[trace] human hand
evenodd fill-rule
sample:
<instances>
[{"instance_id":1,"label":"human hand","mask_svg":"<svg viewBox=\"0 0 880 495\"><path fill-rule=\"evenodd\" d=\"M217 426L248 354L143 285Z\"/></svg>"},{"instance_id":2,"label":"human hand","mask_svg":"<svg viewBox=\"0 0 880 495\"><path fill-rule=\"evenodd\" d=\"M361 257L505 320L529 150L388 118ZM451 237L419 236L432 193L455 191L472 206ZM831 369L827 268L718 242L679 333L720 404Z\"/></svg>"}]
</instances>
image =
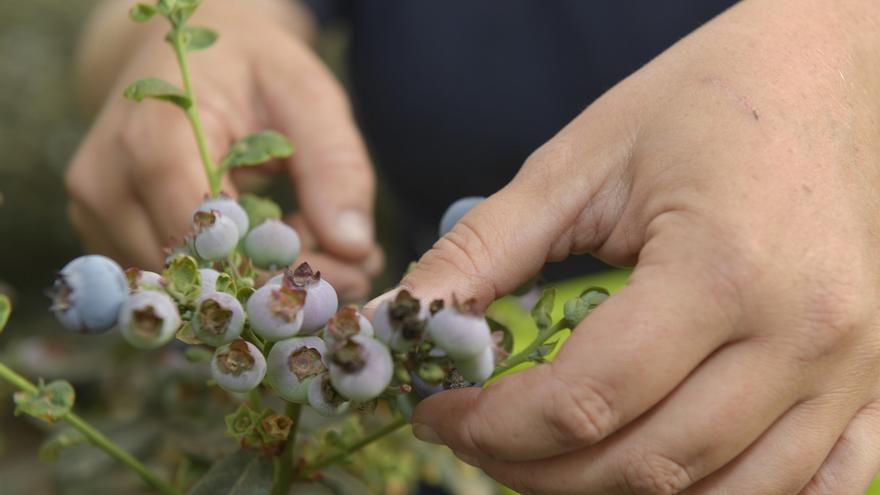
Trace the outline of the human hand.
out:
<instances>
[{"instance_id":1,"label":"human hand","mask_svg":"<svg viewBox=\"0 0 880 495\"><path fill-rule=\"evenodd\" d=\"M298 228L309 244L321 246L323 253L304 253L304 258L321 260L326 276L347 300L365 297L369 289L369 278L381 264L381 253L373 238L372 212L374 177L364 145L352 119L345 93L303 40L295 34L280 2L261 1L244 3L226 0L205 3L192 22L219 28L223 35L212 49L192 55L191 66L209 150L216 158L240 137L265 128L277 128L293 140L298 151L284 165L295 184L301 212ZM162 248L185 235L189 221L188 213L198 206L209 189L189 124L180 110L163 102L145 101L139 105L122 98L123 85L140 77L155 76L174 81L180 78L171 49L158 49L153 45L162 38L151 31L168 29L160 23L145 24L130 43L138 43L137 55L119 63L99 114L72 162L66 178L72 201L70 214L88 249L107 254L127 264L155 270L162 265ZM118 4L105 16L118 16L121 23L130 23ZM226 180L222 188L226 194L236 195L234 181ZM97 26L113 24L104 18Z\"/></svg>"},{"instance_id":2,"label":"human hand","mask_svg":"<svg viewBox=\"0 0 880 495\"><path fill-rule=\"evenodd\" d=\"M880 7L876 2L811 0L745 1L694 33L606 94L528 159L511 183L475 208L428 252L401 285L426 301L438 297L475 298L484 305L516 288L548 262L588 251L615 265L636 265L630 281L576 328L554 362L505 377L485 388L448 391L423 400L412 419L417 437L448 444L458 455L519 492L547 494L630 493L862 494L880 467L880 338L878 233L880 154L877 138L880 119Z\"/></svg>"}]
</instances>

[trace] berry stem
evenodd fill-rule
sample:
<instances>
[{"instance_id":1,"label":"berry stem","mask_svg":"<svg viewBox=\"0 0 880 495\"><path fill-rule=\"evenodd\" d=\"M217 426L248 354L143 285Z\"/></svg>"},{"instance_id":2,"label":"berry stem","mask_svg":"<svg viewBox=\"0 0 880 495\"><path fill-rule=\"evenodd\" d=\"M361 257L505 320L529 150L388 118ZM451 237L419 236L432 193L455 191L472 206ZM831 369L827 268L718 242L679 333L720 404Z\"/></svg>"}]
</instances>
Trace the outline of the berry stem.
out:
<instances>
[{"instance_id":1,"label":"berry stem","mask_svg":"<svg viewBox=\"0 0 880 495\"><path fill-rule=\"evenodd\" d=\"M121 448L114 442L70 410L60 418L65 421L71 426L83 434L94 446L99 448L121 463L127 466L137 473L145 483L162 493L168 495L184 495L180 491L164 480L133 456ZM21 390L30 393L38 393L37 387L25 378L0 362L0 377Z\"/></svg>"},{"instance_id":2,"label":"berry stem","mask_svg":"<svg viewBox=\"0 0 880 495\"><path fill-rule=\"evenodd\" d=\"M538 348L554 335L561 331L570 329L571 325L567 320L563 318L543 331L539 331L535 339L523 350L505 359L502 363L498 365L492 375L493 378L519 365L531 360L533 355Z\"/></svg>"},{"instance_id":3,"label":"berry stem","mask_svg":"<svg viewBox=\"0 0 880 495\"><path fill-rule=\"evenodd\" d=\"M299 421L301 406L300 404L287 402L285 409L285 415L289 417L293 423L284 449L281 455L274 460L274 480L271 495L287 495L293 479L293 453Z\"/></svg>"},{"instance_id":4,"label":"berry stem","mask_svg":"<svg viewBox=\"0 0 880 495\"><path fill-rule=\"evenodd\" d=\"M212 197L216 197L220 192L220 183L221 175L213 162L206 141L193 86L191 80L188 62L186 56L186 48L179 29L175 26L170 33L170 37L182 75L185 94L190 99L190 105L186 110L186 114L192 126L200 155L209 184Z\"/></svg>"},{"instance_id":5,"label":"berry stem","mask_svg":"<svg viewBox=\"0 0 880 495\"><path fill-rule=\"evenodd\" d=\"M317 460L303 470L303 475L307 479L315 473L325 468L334 464L373 442L394 432L407 424L407 419L400 417L358 440L348 445L339 452Z\"/></svg>"}]
</instances>

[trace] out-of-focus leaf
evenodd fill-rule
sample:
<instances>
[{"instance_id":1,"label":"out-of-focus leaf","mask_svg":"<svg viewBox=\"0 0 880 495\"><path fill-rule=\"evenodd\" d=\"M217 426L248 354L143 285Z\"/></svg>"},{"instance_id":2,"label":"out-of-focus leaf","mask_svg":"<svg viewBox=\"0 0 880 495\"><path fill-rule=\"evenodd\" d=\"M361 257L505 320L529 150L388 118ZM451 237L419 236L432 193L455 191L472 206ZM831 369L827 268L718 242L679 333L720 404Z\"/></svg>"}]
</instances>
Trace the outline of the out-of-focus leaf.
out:
<instances>
[{"instance_id":1,"label":"out-of-focus leaf","mask_svg":"<svg viewBox=\"0 0 880 495\"><path fill-rule=\"evenodd\" d=\"M72 409L75 398L75 392L71 384L62 380L57 380L45 385L41 379L36 393L25 391L19 391L14 394L14 401L16 406L15 415L26 414L51 423L58 421Z\"/></svg>"},{"instance_id":2,"label":"out-of-focus leaf","mask_svg":"<svg viewBox=\"0 0 880 495\"><path fill-rule=\"evenodd\" d=\"M189 495L262 495L270 493L273 480L273 464L271 459L252 451L241 449L215 463L196 485L190 490Z\"/></svg>"},{"instance_id":3,"label":"out-of-focus leaf","mask_svg":"<svg viewBox=\"0 0 880 495\"><path fill-rule=\"evenodd\" d=\"M57 460L62 451L69 447L83 443L87 441L86 437L77 430L70 429L53 436L45 441L39 449L38 456L41 461L47 462Z\"/></svg>"},{"instance_id":4,"label":"out-of-focus leaf","mask_svg":"<svg viewBox=\"0 0 880 495\"><path fill-rule=\"evenodd\" d=\"M249 223L252 228L262 223L268 219L279 219L283 216L280 206L272 200L251 194L243 194L238 198L238 202L246 212L249 219Z\"/></svg>"},{"instance_id":5,"label":"out-of-focus leaf","mask_svg":"<svg viewBox=\"0 0 880 495\"><path fill-rule=\"evenodd\" d=\"M143 3L138 3L131 8L129 12L129 17L136 22L145 22L150 19L158 12L156 6Z\"/></svg>"},{"instance_id":6,"label":"out-of-focus leaf","mask_svg":"<svg viewBox=\"0 0 880 495\"><path fill-rule=\"evenodd\" d=\"M8 297L4 294L0 294L0 334L3 331L9 319L12 310L11 303Z\"/></svg>"},{"instance_id":7,"label":"out-of-focus leaf","mask_svg":"<svg viewBox=\"0 0 880 495\"><path fill-rule=\"evenodd\" d=\"M247 136L235 143L221 162L221 169L226 170L236 167L262 164L274 158L286 158L293 154L294 150L292 143L284 136L276 131L265 130Z\"/></svg>"},{"instance_id":8,"label":"out-of-focus leaf","mask_svg":"<svg viewBox=\"0 0 880 495\"><path fill-rule=\"evenodd\" d=\"M188 51L195 51L204 49L210 47L215 43L219 36L217 32L209 28L190 26L186 26L179 29L176 35L180 37L182 43ZM173 37L176 33L172 32L166 37L166 41L173 42Z\"/></svg>"},{"instance_id":9,"label":"out-of-focus leaf","mask_svg":"<svg viewBox=\"0 0 880 495\"><path fill-rule=\"evenodd\" d=\"M566 301L564 308L564 318L572 329L574 328L584 319L600 304L609 297L609 291L601 287L589 287L582 292L578 297Z\"/></svg>"},{"instance_id":10,"label":"out-of-focus leaf","mask_svg":"<svg viewBox=\"0 0 880 495\"><path fill-rule=\"evenodd\" d=\"M182 90L169 82L154 77L137 80L126 88L123 94L126 97L139 102L146 98L168 101L184 109L188 109L191 105L191 101Z\"/></svg>"},{"instance_id":11,"label":"out-of-focus leaf","mask_svg":"<svg viewBox=\"0 0 880 495\"><path fill-rule=\"evenodd\" d=\"M184 354L187 361L191 363L205 363L210 361L213 355L213 353L208 349L201 347L194 346L187 348Z\"/></svg>"},{"instance_id":12,"label":"out-of-focus leaf","mask_svg":"<svg viewBox=\"0 0 880 495\"><path fill-rule=\"evenodd\" d=\"M544 290L541 297L531 311L531 315L539 329L543 331L552 325L552 312L554 307L557 290L551 287Z\"/></svg>"},{"instance_id":13,"label":"out-of-focus leaf","mask_svg":"<svg viewBox=\"0 0 880 495\"><path fill-rule=\"evenodd\" d=\"M192 303L198 297L200 289L201 279L196 260L189 256L182 255L175 258L170 264L163 274L164 278L168 281L167 291L179 301L185 303Z\"/></svg>"}]
</instances>

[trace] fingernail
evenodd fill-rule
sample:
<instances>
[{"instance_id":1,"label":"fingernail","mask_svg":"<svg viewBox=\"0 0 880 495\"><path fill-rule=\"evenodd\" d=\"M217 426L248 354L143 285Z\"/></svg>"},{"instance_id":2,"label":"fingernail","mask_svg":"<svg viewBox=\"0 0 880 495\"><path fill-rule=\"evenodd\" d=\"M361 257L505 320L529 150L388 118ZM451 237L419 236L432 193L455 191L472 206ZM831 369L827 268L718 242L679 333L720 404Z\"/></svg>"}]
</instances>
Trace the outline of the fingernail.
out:
<instances>
[{"instance_id":1,"label":"fingernail","mask_svg":"<svg viewBox=\"0 0 880 495\"><path fill-rule=\"evenodd\" d=\"M475 457L464 454L459 452L453 451L453 453L457 458L466 463L474 467L479 468L479 460Z\"/></svg>"},{"instance_id":2,"label":"fingernail","mask_svg":"<svg viewBox=\"0 0 880 495\"><path fill-rule=\"evenodd\" d=\"M336 234L339 239L346 244L363 245L365 246L371 244L373 236L370 223L366 216L361 212L356 210L345 210L336 216Z\"/></svg>"},{"instance_id":3,"label":"fingernail","mask_svg":"<svg viewBox=\"0 0 880 495\"><path fill-rule=\"evenodd\" d=\"M414 436L418 439L425 442L439 445L443 443L438 436L434 430L430 427L424 424L420 423L414 423L412 427Z\"/></svg>"}]
</instances>

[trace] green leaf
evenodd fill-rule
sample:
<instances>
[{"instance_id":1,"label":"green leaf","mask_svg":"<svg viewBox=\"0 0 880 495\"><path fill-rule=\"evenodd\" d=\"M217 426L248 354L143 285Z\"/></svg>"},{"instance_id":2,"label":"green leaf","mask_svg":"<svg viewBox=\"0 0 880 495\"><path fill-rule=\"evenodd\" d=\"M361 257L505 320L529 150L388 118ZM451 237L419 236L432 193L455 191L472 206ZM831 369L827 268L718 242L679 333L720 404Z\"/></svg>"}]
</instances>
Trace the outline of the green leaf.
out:
<instances>
[{"instance_id":1,"label":"green leaf","mask_svg":"<svg viewBox=\"0 0 880 495\"><path fill-rule=\"evenodd\" d=\"M576 298L571 299L564 304L564 318L571 328L575 328L579 324L600 304L609 297L609 291L601 287L590 287L586 289Z\"/></svg>"},{"instance_id":2,"label":"green leaf","mask_svg":"<svg viewBox=\"0 0 880 495\"><path fill-rule=\"evenodd\" d=\"M216 462L195 486L190 490L189 495L262 495L270 493L273 481L273 464L270 458L248 450L240 449L232 454Z\"/></svg>"},{"instance_id":3,"label":"green leaf","mask_svg":"<svg viewBox=\"0 0 880 495\"><path fill-rule=\"evenodd\" d=\"M236 294L236 297L242 305L245 305L250 297L256 290L252 287L243 287L239 289Z\"/></svg>"},{"instance_id":4,"label":"green leaf","mask_svg":"<svg viewBox=\"0 0 880 495\"><path fill-rule=\"evenodd\" d=\"M156 6L143 3L138 3L131 8L129 12L129 17L136 22L145 22L152 18L158 11Z\"/></svg>"},{"instance_id":5,"label":"green leaf","mask_svg":"<svg viewBox=\"0 0 880 495\"><path fill-rule=\"evenodd\" d=\"M221 162L222 171L241 166L248 166L261 164L274 158L285 158L291 156L294 150L291 142L284 136L276 131L264 130L245 137L234 144Z\"/></svg>"},{"instance_id":6,"label":"green leaf","mask_svg":"<svg viewBox=\"0 0 880 495\"><path fill-rule=\"evenodd\" d=\"M226 273L222 272L218 275L216 282L215 289L218 292L224 292L234 296L237 294L235 282L232 276Z\"/></svg>"},{"instance_id":7,"label":"green leaf","mask_svg":"<svg viewBox=\"0 0 880 495\"><path fill-rule=\"evenodd\" d=\"M554 307L557 290L554 288L546 288L543 292L541 297L532 309L531 314L539 330L543 331L552 325L552 312Z\"/></svg>"},{"instance_id":8,"label":"green leaf","mask_svg":"<svg viewBox=\"0 0 880 495\"><path fill-rule=\"evenodd\" d=\"M159 0L157 6L157 10L166 16L171 14L174 10L176 8L177 0Z\"/></svg>"},{"instance_id":9,"label":"green leaf","mask_svg":"<svg viewBox=\"0 0 880 495\"><path fill-rule=\"evenodd\" d=\"M174 259L164 271L163 276L168 282L167 290L175 299L186 304L194 302L199 295L201 282L197 263L195 259L189 256L181 255Z\"/></svg>"},{"instance_id":10,"label":"green leaf","mask_svg":"<svg viewBox=\"0 0 880 495\"><path fill-rule=\"evenodd\" d=\"M246 212L248 216L251 228L255 227L268 219L281 219L282 215L282 211L279 205L270 199L261 197L251 194L243 194L238 198L238 202Z\"/></svg>"},{"instance_id":11,"label":"green leaf","mask_svg":"<svg viewBox=\"0 0 880 495\"><path fill-rule=\"evenodd\" d=\"M174 5L168 16L169 19L175 27L182 27L186 22L195 12L202 0L174 0Z\"/></svg>"},{"instance_id":12,"label":"green leaf","mask_svg":"<svg viewBox=\"0 0 880 495\"><path fill-rule=\"evenodd\" d=\"M147 98L162 100L171 102L185 110L191 106L191 101L184 91L172 84L164 80L157 78L144 78L130 84L125 90L123 94L125 97L140 102Z\"/></svg>"},{"instance_id":13,"label":"green leaf","mask_svg":"<svg viewBox=\"0 0 880 495\"><path fill-rule=\"evenodd\" d=\"M211 46L215 43L219 36L217 32L211 29L202 27L192 27L188 26L180 29L177 34L180 38L183 45L188 51L195 51L205 49ZM168 41L172 41L169 38L175 34L169 33Z\"/></svg>"},{"instance_id":14,"label":"green leaf","mask_svg":"<svg viewBox=\"0 0 880 495\"><path fill-rule=\"evenodd\" d=\"M71 411L75 398L75 392L71 384L62 380L53 381L47 385L40 379L37 392L19 391L14 394L14 401L16 406L15 415L26 414L53 424Z\"/></svg>"},{"instance_id":15,"label":"green leaf","mask_svg":"<svg viewBox=\"0 0 880 495\"><path fill-rule=\"evenodd\" d=\"M5 327L8 322L11 312L12 308L11 303L8 297L4 294L0 294L0 332L1 334Z\"/></svg>"},{"instance_id":16,"label":"green leaf","mask_svg":"<svg viewBox=\"0 0 880 495\"><path fill-rule=\"evenodd\" d=\"M175 338L180 341L190 345L198 345L202 343L195 334L192 327L191 323L188 321L184 321L181 327L176 334Z\"/></svg>"},{"instance_id":17,"label":"green leaf","mask_svg":"<svg viewBox=\"0 0 880 495\"><path fill-rule=\"evenodd\" d=\"M38 457L41 461L46 462L57 460L62 451L66 448L87 442L87 438L80 432L76 430L70 429L53 436L44 442L40 447L38 453Z\"/></svg>"}]
</instances>

